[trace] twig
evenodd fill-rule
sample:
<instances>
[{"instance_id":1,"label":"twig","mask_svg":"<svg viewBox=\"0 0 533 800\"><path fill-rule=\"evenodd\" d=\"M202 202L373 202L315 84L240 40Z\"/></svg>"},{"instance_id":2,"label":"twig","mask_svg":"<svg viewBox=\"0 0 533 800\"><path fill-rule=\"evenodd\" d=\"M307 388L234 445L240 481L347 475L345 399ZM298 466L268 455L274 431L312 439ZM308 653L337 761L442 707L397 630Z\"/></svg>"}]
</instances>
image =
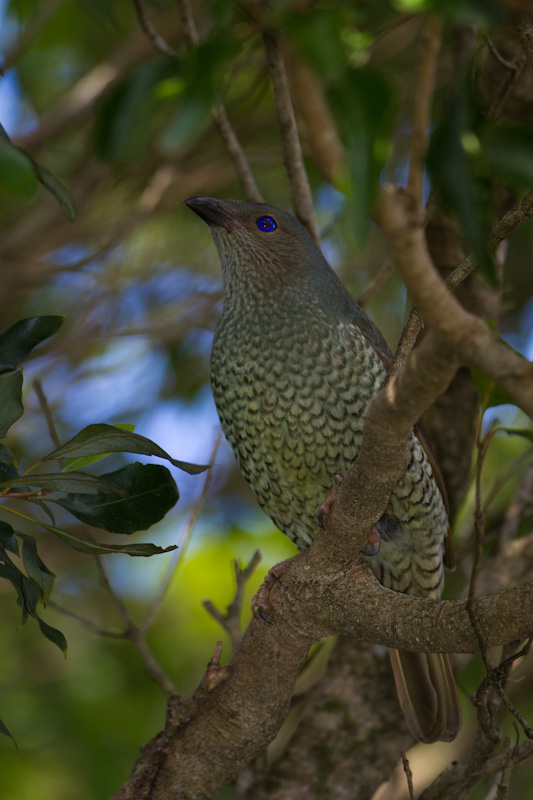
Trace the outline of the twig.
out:
<instances>
[{"instance_id":1,"label":"twig","mask_svg":"<svg viewBox=\"0 0 533 800\"><path fill-rule=\"evenodd\" d=\"M489 50L497 62L503 67L511 72L516 72L517 68L517 63L508 61L501 55L489 36L487 35L484 37L488 46Z\"/></svg>"},{"instance_id":2,"label":"twig","mask_svg":"<svg viewBox=\"0 0 533 800\"><path fill-rule=\"evenodd\" d=\"M502 768L501 777L497 787L497 791L495 800L508 800L509 796L509 780L513 765L512 758L512 751L509 738L505 739L504 747L505 753L507 757L504 765Z\"/></svg>"},{"instance_id":3,"label":"twig","mask_svg":"<svg viewBox=\"0 0 533 800\"><path fill-rule=\"evenodd\" d=\"M184 32L187 42L190 47L196 46L198 43L198 35L191 6L189 0L179 0L178 3Z\"/></svg>"},{"instance_id":4,"label":"twig","mask_svg":"<svg viewBox=\"0 0 533 800\"><path fill-rule=\"evenodd\" d=\"M512 500L507 509L504 520L501 526L498 541L498 547L500 548L515 537L519 523L526 509L533 507L533 461L526 470ZM524 455L531 456L531 451L527 451Z\"/></svg>"},{"instance_id":5,"label":"twig","mask_svg":"<svg viewBox=\"0 0 533 800\"><path fill-rule=\"evenodd\" d=\"M45 417L49 433L53 443L56 448L60 448L61 444L50 409L47 399L39 379L35 379L33 383L33 387L35 391L42 411Z\"/></svg>"},{"instance_id":6,"label":"twig","mask_svg":"<svg viewBox=\"0 0 533 800\"><path fill-rule=\"evenodd\" d=\"M220 444L222 432L219 426L209 461L209 468L206 470L202 489L186 520L178 539L178 548L175 559L168 572L167 576L159 593L146 616L139 626L140 630L146 631L151 627L157 616L178 568L185 556L195 526L210 488L213 476L213 467Z\"/></svg>"},{"instance_id":7,"label":"twig","mask_svg":"<svg viewBox=\"0 0 533 800\"><path fill-rule=\"evenodd\" d=\"M434 88L438 54L440 49L442 26L442 19L437 16L429 16L422 30L420 56L418 64L414 97L413 115L411 139L411 156L407 190L418 209L422 209L422 189L424 170L424 164L431 113L431 106Z\"/></svg>"},{"instance_id":8,"label":"twig","mask_svg":"<svg viewBox=\"0 0 533 800\"><path fill-rule=\"evenodd\" d=\"M214 120L236 174L244 196L249 202L263 202L263 198L257 186L243 149L231 124L224 106L220 99L216 98L212 112ZM183 26L188 44L192 47L198 45L198 35L189 0L180 0L179 4Z\"/></svg>"},{"instance_id":9,"label":"twig","mask_svg":"<svg viewBox=\"0 0 533 800\"><path fill-rule=\"evenodd\" d=\"M139 22L144 31L156 50L162 54L171 58L175 58L179 55L173 48L168 45L164 38L159 35L150 19L146 8L145 8L143 0L133 0Z\"/></svg>"},{"instance_id":10,"label":"twig","mask_svg":"<svg viewBox=\"0 0 533 800\"><path fill-rule=\"evenodd\" d=\"M233 561L236 581L236 588L233 600L228 606L225 615L209 600L204 601L203 605L206 610L221 626L227 633L230 639L233 651L234 653L241 638L241 632L240 621L245 587L247 583L261 559L260 551L256 551L247 565L243 570L237 560Z\"/></svg>"},{"instance_id":11,"label":"twig","mask_svg":"<svg viewBox=\"0 0 533 800\"><path fill-rule=\"evenodd\" d=\"M319 248L321 247L319 234L313 207L312 195L304 164L302 152L285 68L280 34L276 31L270 30L264 30L263 37L267 59L267 64L274 95L274 100L283 149L285 166L289 182L294 212L297 217L308 230Z\"/></svg>"},{"instance_id":12,"label":"twig","mask_svg":"<svg viewBox=\"0 0 533 800\"><path fill-rule=\"evenodd\" d=\"M220 100L217 100L213 112L214 119L236 173L237 178L240 184L244 197L251 202L264 202L262 195L257 186L244 152L239 142L227 115L225 108Z\"/></svg>"},{"instance_id":13,"label":"twig","mask_svg":"<svg viewBox=\"0 0 533 800\"><path fill-rule=\"evenodd\" d=\"M406 754L402 750L401 754L403 769L406 777L410 800L414 800L415 798L413 783L413 778L411 769L409 761Z\"/></svg>"},{"instance_id":14,"label":"twig","mask_svg":"<svg viewBox=\"0 0 533 800\"><path fill-rule=\"evenodd\" d=\"M126 607L114 589L110 581L103 563L102 557L96 554L95 558L102 582L108 594L113 600L126 627L126 638L131 642L141 658L148 672L151 676L162 688L167 693L173 695L177 694L176 690L171 680L156 661L146 643L144 632L135 624Z\"/></svg>"},{"instance_id":15,"label":"twig","mask_svg":"<svg viewBox=\"0 0 533 800\"><path fill-rule=\"evenodd\" d=\"M118 631L114 631L101 628L87 618L80 615L52 600L49 600L47 604L48 606L77 621L94 634L109 638L122 639L128 638L128 630Z\"/></svg>"},{"instance_id":16,"label":"twig","mask_svg":"<svg viewBox=\"0 0 533 800\"><path fill-rule=\"evenodd\" d=\"M528 192L522 199L519 205L505 214L491 232L489 240L490 246L494 250L499 243L533 216L533 192ZM420 331L424 326L423 318L417 308L413 306L410 315L402 333L390 374L395 375L403 369ZM477 262L471 254L448 275L444 282L449 289L455 289L477 266Z\"/></svg>"},{"instance_id":17,"label":"twig","mask_svg":"<svg viewBox=\"0 0 533 800\"><path fill-rule=\"evenodd\" d=\"M362 308L366 305L373 295L377 293L386 282L394 271L395 267L394 263L391 258L387 258L384 263L370 282L357 298L357 302Z\"/></svg>"}]
</instances>

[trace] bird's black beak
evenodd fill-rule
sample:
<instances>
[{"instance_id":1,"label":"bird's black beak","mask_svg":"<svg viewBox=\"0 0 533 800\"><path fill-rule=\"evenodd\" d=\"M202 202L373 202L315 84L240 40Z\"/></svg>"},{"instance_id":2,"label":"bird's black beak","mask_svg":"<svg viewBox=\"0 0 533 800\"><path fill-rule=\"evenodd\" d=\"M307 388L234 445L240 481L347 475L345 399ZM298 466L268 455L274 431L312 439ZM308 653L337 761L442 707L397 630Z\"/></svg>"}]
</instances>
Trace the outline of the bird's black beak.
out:
<instances>
[{"instance_id":1,"label":"bird's black beak","mask_svg":"<svg viewBox=\"0 0 533 800\"><path fill-rule=\"evenodd\" d=\"M227 229L229 224L232 220L223 210L218 199L207 196L193 196L183 202L209 225L214 224L223 227Z\"/></svg>"}]
</instances>

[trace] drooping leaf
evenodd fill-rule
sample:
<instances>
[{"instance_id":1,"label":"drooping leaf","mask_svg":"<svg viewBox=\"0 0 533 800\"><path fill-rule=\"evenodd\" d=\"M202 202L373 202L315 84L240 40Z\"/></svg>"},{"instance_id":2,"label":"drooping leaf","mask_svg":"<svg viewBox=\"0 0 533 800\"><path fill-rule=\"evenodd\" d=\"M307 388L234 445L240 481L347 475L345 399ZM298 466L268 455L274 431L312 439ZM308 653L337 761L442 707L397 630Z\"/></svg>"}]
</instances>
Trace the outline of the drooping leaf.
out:
<instances>
[{"instance_id":1,"label":"drooping leaf","mask_svg":"<svg viewBox=\"0 0 533 800\"><path fill-rule=\"evenodd\" d=\"M30 158L18 148L2 137L0 140L0 183L11 192L25 200L31 199L37 190L39 185L33 164Z\"/></svg>"},{"instance_id":2,"label":"drooping leaf","mask_svg":"<svg viewBox=\"0 0 533 800\"><path fill-rule=\"evenodd\" d=\"M11 733L1 719L0 720L0 733L9 737L13 742L18 753L19 749L16 741Z\"/></svg>"},{"instance_id":3,"label":"drooping leaf","mask_svg":"<svg viewBox=\"0 0 533 800\"><path fill-rule=\"evenodd\" d=\"M66 185L58 178L45 168L39 165L34 162L35 172L40 183L58 200L60 208L66 217L70 222L74 222L77 216L77 208L73 197Z\"/></svg>"},{"instance_id":4,"label":"drooping leaf","mask_svg":"<svg viewBox=\"0 0 533 800\"><path fill-rule=\"evenodd\" d=\"M525 428L515 428L505 427L496 427L493 432L499 432L501 431L506 433L509 435L517 436L528 439L533 442L533 430Z\"/></svg>"},{"instance_id":5,"label":"drooping leaf","mask_svg":"<svg viewBox=\"0 0 533 800\"><path fill-rule=\"evenodd\" d=\"M450 99L442 114L442 120L431 136L428 150L427 163L434 187L444 207L455 214L462 228L465 238L477 261L479 270L491 285L496 285L497 279L495 264L489 245L489 236L491 223L489 202L490 194L488 187L490 176L490 168L483 157L474 123L470 118L475 114L471 107L470 96L465 80Z\"/></svg>"},{"instance_id":6,"label":"drooping leaf","mask_svg":"<svg viewBox=\"0 0 533 800\"><path fill-rule=\"evenodd\" d=\"M43 521L35 519L33 522L53 534L63 542L77 551L92 555L97 554L123 554L137 557L149 557L155 555L173 551L178 546L172 545L166 548L162 548L151 543L132 543L124 545L117 545L105 543L97 541L90 541L82 539L69 532L61 529L54 525L50 525Z\"/></svg>"},{"instance_id":7,"label":"drooping leaf","mask_svg":"<svg viewBox=\"0 0 533 800\"><path fill-rule=\"evenodd\" d=\"M15 533L11 525L4 521L0 520L0 546L13 553L19 556L19 548Z\"/></svg>"},{"instance_id":8,"label":"drooping leaf","mask_svg":"<svg viewBox=\"0 0 533 800\"><path fill-rule=\"evenodd\" d=\"M491 407L508 404L515 404L514 400L506 391L495 384L490 377L476 368L472 368L471 372L484 410Z\"/></svg>"},{"instance_id":9,"label":"drooping leaf","mask_svg":"<svg viewBox=\"0 0 533 800\"><path fill-rule=\"evenodd\" d=\"M66 493L71 492L81 494L95 494L100 493L113 496L126 497L127 492L119 486L97 476L77 470L66 475L61 473L39 474L30 474L0 482L0 489L10 487L18 487L27 488L34 487L43 488Z\"/></svg>"},{"instance_id":10,"label":"drooping leaf","mask_svg":"<svg viewBox=\"0 0 533 800\"><path fill-rule=\"evenodd\" d=\"M128 492L128 497L111 497L103 494L93 495L70 494L65 498L54 501L70 512L83 522L112 532L130 534L136 531L145 530L162 519L175 504L179 497L178 489L168 468L158 465L144 465L137 462L116 471L101 476L120 486Z\"/></svg>"},{"instance_id":11,"label":"drooping leaf","mask_svg":"<svg viewBox=\"0 0 533 800\"><path fill-rule=\"evenodd\" d=\"M44 340L55 334L64 322L65 316L50 315L27 318L20 320L0 332L0 372L9 372L17 369L35 347Z\"/></svg>"},{"instance_id":12,"label":"drooping leaf","mask_svg":"<svg viewBox=\"0 0 533 800\"><path fill-rule=\"evenodd\" d=\"M110 455L112 453L102 453L90 456L65 459L65 460L62 466L62 472L69 472L75 470L79 470L100 460ZM113 427L130 432L134 432L135 428L135 425L130 423L114 423Z\"/></svg>"},{"instance_id":13,"label":"drooping leaf","mask_svg":"<svg viewBox=\"0 0 533 800\"><path fill-rule=\"evenodd\" d=\"M22 540L22 558L28 576L35 584L39 590L44 605L46 605L52 590L55 578L55 574L47 568L37 552L37 545L35 539L28 534L18 533L18 535Z\"/></svg>"},{"instance_id":14,"label":"drooping leaf","mask_svg":"<svg viewBox=\"0 0 533 800\"><path fill-rule=\"evenodd\" d=\"M22 615L21 624L24 624L29 616L35 619L39 625L41 632L44 636L55 644L66 654L67 647L65 638L61 632L44 622L37 613L36 608L40 596L39 591L34 583L13 565L6 565L0 564L0 577L9 580L16 590L18 597L18 603L21 607L22 611Z\"/></svg>"},{"instance_id":15,"label":"drooping leaf","mask_svg":"<svg viewBox=\"0 0 533 800\"><path fill-rule=\"evenodd\" d=\"M12 372L0 375L0 438L4 438L10 428L22 415L24 410L22 403L22 389L23 379L21 370L17 370Z\"/></svg>"},{"instance_id":16,"label":"drooping leaf","mask_svg":"<svg viewBox=\"0 0 533 800\"><path fill-rule=\"evenodd\" d=\"M42 634L50 641L56 645L63 653L66 658L67 653L67 643L63 634L58 630L46 623L37 615L35 616Z\"/></svg>"},{"instance_id":17,"label":"drooping leaf","mask_svg":"<svg viewBox=\"0 0 533 800\"><path fill-rule=\"evenodd\" d=\"M0 442L0 481L6 481L10 479L18 477L17 467L15 457L7 447Z\"/></svg>"},{"instance_id":18,"label":"drooping leaf","mask_svg":"<svg viewBox=\"0 0 533 800\"><path fill-rule=\"evenodd\" d=\"M138 434L123 430L107 424L95 424L87 427L80 432L68 442L44 457L42 461L66 457L77 458L114 452L125 452L156 456L167 459L175 466L191 474L196 474L205 470L207 466L191 464L174 459L160 447L150 440Z\"/></svg>"}]
</instances>

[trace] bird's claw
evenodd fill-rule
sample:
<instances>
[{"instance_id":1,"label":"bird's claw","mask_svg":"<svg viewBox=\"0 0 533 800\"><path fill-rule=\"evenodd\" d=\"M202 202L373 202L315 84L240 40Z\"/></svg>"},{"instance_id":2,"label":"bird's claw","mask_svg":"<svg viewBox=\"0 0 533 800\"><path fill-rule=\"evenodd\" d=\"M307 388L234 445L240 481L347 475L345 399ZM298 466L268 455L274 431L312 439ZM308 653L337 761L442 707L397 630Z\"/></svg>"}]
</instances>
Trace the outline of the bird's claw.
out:
<instances>
[{"instance_id":1,"label":"bird's claw","mask_svg":"<svg viewBox=\"0 0 533 800\"><path fill-rule=\"evenodd\" d=\"M374 528L368 539L367 543L365 547L361 552L364 556L373 556L377 554L379 550L381 537L378 531Z\"/></svg>"},{"instance_id":2,"label":"bird's claw","mask_svg":"<svg viewBox=\"0 0 533 800\"><path fill-rule=\"evenodd\" d=\"M252 614L255 619L261 619L268 624L272 624L266 615L268 607L268 600L270 592L275 583L279 581L283 574L287 571L289 564L295 556L281 562L270 569L260 587L253 597L251 603L251 608Z\"/></svg>"},{"instance_id":3,"label":"bird's claw","mask_svg":"<svg viewBox=\"0 0 533 800\"><path fill-rule=\"evenodd\" d=\"M329 514L338 494L338 490L333 490L327 498L320 505L317 512L316 519L319 527L324 528L324 520L328 513ZM342 475L335 475L335 483L340 487L344 479Z\"/></svg>"}]
</instances>

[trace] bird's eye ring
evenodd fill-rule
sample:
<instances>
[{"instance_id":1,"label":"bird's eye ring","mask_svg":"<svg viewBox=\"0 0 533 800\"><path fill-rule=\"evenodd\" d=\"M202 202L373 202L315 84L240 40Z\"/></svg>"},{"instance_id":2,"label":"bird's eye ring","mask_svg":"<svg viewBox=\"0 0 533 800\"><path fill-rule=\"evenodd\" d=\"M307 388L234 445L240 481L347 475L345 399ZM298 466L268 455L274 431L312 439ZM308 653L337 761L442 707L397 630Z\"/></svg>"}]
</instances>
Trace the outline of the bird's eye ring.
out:
<instances>
[{"instance_id":1,"label":"bird's eye ring","mask_svg":"<svg viewBox=\"0 0 533 800\"><path fill-rule=\"evenodd\" d=\"M258 219L256 223L259 229L264 232L270 232L274 231L277 227L275 220L269 216L263 216Z\"/></svg>"}]
</instances>

